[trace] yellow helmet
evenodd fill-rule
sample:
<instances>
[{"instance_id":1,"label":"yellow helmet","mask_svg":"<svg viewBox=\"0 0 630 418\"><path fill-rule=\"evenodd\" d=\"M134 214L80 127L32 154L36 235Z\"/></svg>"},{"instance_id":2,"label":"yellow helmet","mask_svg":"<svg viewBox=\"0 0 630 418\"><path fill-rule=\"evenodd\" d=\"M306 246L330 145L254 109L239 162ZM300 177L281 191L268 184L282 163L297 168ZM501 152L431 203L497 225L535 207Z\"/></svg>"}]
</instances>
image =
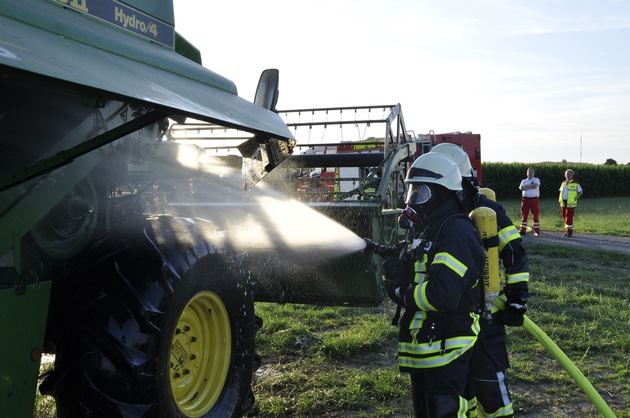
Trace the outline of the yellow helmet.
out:
<instances>
[{"instance_id":1,"label":"yellow helmet","mask_svg":"<svg viewBox=\"0 0 630 418\"><path fill-rule=\"evenodd\" d=\"M474 172L467 153L460 146L450 143L440 143L431 149L430 153L438 153L446 156L457 165L462 177L474 177Z\"/></svg>"}]
</instances>

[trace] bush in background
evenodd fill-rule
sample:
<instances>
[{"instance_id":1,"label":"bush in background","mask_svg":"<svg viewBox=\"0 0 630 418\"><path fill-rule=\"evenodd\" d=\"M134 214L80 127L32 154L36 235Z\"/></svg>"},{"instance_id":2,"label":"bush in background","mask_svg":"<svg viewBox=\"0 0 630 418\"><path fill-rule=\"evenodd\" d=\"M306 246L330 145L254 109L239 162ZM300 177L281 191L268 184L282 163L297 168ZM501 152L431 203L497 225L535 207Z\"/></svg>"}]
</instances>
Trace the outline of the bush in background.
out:
<instances>
[{"instance_id":1,"label":"bush in background","mask_svg":"<svg viewBox=\"0 0 630 418\"><path fill-rule=\"evenodd\" d=\"M630 166L624 165L605 165L558 163L502 163L488 162L482 164L482 171L483 175L482 182L483 186L491 189L503 199L518 199L522 196L518 187L522 179L526 178L528 168L532 166L541 182L541 198L557 198L560 185L565 179L564 174L567 169L573 169L575 178L585 190L585 197L593 198L600 197L607 197L630 196Z\"/></svg>"}]
</instances>

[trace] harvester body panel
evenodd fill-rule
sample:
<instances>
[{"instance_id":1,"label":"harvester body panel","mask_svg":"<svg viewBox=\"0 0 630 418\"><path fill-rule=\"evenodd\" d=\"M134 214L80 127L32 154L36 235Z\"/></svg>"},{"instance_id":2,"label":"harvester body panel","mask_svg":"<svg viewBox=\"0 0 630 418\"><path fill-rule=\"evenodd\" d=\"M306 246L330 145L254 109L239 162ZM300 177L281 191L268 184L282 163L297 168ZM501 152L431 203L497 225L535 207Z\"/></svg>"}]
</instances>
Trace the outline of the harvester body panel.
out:
<instances>
[{"instance_id":1,"label":"harvester body panel","mask_svg":"<svg viewBox=\"0 0 630 418\"><path fill-rule=\"evenodd\" d=\"M199 52L175 32L172 1L157 0L28 0L14 1L0 0L0 175L0 339L0 417L32 416L42 352L56 353L68 335L74 341L65 347L83 343L74 337L91 328L83 304L99 303L98 286L122 280L122 273L105 278L97 286L94 277L104 260L114 267L124 258L133 261L132 251L138 251L137 264L142 265L145 255L161 254L167 267L176 273L178 258L158 246L169 244L183 254L190 250L202 261L187 258L190 275L200 274L196 264L207 264L207 258L237 259L222 243L221 235L203 221L177 219L161 211L161 198L178 188L200 178L212 183L228 173L235 178L232 188L243 193L242 162L257 170L246 185L250 187L291 153L292 135L280 117L270 109L238 97L235 83L201 66ZM238 143L248 143L248 156L239 155L235 146L230 154L210 160L197 145L179 145L165 137L169 124L191 118L241 132ZM63 375L74 366L56 365L47 390L59 399L60 416L77 416L70 406L78 400L63 400ZM167 231L152 231L150 225L167 225L182 236L161 238ZM184 395L166 405L184 414L187 406ZM208 291L225 288L221 276L208 278ZM151 404L153 398L142 400L133 410L161 408ZM148 318L139 331L147 340L154 337L146 331L154 319ZM136 371L141 391L149 373ZM209 397L206 409L234 407L217 404ZM175 315L163 306L151 315ZM277 92L277 84L266 82L264 89ZM247 378L233 385L249 390ZM137 288L139 281L125 280L126 286ZM167 286L162 300L172 302L166 295L174 289ZM121 348L129 335L119 335ZM109 416L112 412L105 409L99 413ZM92 404L82 413L91 414Z\"/></svg>"}]
</instances>

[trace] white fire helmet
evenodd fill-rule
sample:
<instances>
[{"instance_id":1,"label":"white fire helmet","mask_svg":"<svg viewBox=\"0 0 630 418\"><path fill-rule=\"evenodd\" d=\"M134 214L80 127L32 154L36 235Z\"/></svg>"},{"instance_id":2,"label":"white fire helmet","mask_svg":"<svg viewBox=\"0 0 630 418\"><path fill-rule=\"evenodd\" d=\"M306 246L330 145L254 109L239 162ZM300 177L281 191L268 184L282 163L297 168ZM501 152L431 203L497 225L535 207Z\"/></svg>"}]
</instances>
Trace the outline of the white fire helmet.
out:
<instances>
[{"instance_id":1,"label":"white fire helmet","mask_svg":"<svg viewBox=\"0 0 630 418\"><path fill-rule=\"evenodd\" d=\"M446 156L457 165L462 177L474 177L474 172L467 154L460 146L450 143L440 143L431 149L430 153L438 153Z\"/></svg>"},{"instance_id":2,"label":"white fire helmet","mask_svg":"<svg viewBox=\"0 0 630 418\"><path fill-rule=\"evenodd\" d=\"M455 191L462 190L462 178L459 170L456 164L451 160L445 156L439 153L428 153L422 155L415 160L408 172L405 181L406 184L417 183L430 183L440 185L450 190Z\"/></svg>"}]
</instances>

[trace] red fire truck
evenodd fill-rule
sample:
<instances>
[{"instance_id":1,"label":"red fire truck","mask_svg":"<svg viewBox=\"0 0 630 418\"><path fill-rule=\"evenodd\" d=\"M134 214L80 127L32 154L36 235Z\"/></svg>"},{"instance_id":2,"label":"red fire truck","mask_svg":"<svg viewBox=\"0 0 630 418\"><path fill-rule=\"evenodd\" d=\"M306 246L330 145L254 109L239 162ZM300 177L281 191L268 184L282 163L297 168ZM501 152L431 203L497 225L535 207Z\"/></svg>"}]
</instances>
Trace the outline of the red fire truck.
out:
<instances>
[{"instance_id":1,"label":"red fire truck","mask_svg":"<svg viewBox=\"0 0 630 418\"><path fill-rule=\"evenodd\" d=\"M481 143L481 134L474 134L469 131L464 133L457 131L449 133L437 134L431 133L427 135L423 135L423 139L430 141L431 145L434 146L441 143L451 143L462 147L467 154L476 176L481 185L482 179Z\"/></svg>"}]
</instances>

